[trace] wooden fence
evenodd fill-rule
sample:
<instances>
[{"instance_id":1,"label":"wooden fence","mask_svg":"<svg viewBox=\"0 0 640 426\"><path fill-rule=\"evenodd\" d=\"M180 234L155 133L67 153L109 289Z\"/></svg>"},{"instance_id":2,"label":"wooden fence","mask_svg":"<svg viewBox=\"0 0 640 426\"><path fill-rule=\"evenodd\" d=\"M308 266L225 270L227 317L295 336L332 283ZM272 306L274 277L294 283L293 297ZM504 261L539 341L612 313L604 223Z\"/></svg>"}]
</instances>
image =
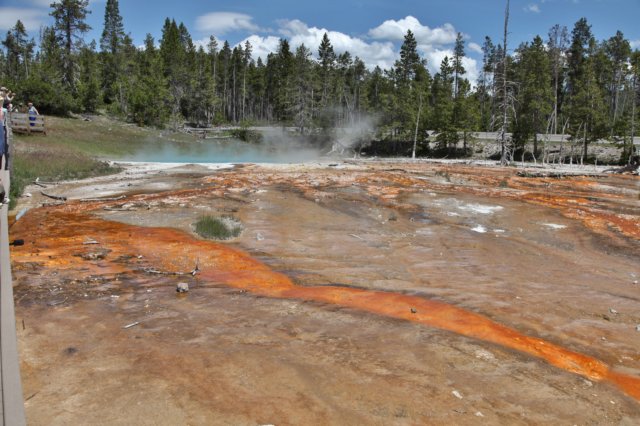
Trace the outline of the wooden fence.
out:
<instances>
[{"instance_id":1,"label":"wooden fence","mask_svg":"<svg viewBox=\"0 0 640 426\"><path fill-rule=\"evenodd\" d=\"M30 116L25 113L17 113L13 112L9 114L10 125L14 133L26 134L37 133L42 133L46 135L45 117L41 115L35 116Z\"/></svg>"},{"instance_id":2,"label":"wooden fence","mask_svg":"<svg viewBox=\"0 0 640 426\"><path fill-rule=\"evenodd\" d=\"M8 229L8 206L0 200L0 240L0 400L0 426L24 426L26 423L18 355L13 291L12 276L10 266L9 238ZM7 194L9 194L10 180L9 170L0 170L0 181L4 187Z\"/></svg>"}]
</instances>

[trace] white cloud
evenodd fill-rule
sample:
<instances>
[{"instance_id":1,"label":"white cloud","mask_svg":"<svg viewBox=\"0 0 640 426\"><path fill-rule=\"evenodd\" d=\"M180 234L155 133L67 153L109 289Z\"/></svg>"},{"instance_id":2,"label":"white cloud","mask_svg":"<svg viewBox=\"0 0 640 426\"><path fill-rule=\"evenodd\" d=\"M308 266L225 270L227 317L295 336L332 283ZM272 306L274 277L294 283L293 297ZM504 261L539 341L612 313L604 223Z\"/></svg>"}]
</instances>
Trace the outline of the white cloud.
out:
<instances>
[{"instance_id":1,"label":"white cloud","mask_svg":"<svg viewBox=\"0 0 640 426\"><path fill-rule=\"evenodd\" d=\"M440 27L432 28L421 24L419 20L412 16L408 16L400 20L388 20L379 26L369 31L369 36L375 39L379 39L397 41L403 41L408 30L411 30L418 42L424 45L439 46L450 44L455 42L457 36L457 32L451 24L447 23Z\"/></svg>"},{"instance_id":2,"label":"white cloud","mask_svg":"<svg viewBox=\"0 0 640 426\"><path fill-rule=\"evenodd\" d=\"M434 73L438 71L441 62L444 57L454 55L452 50L457 34L455 28L449 24L433 29L421 25L418 20L412 17L408 17L399 21L388 21L370 31L369 34L373 39L352 36L341 32L329 30L325 28L311 27L304 22L296 19L278 21L277 34L288 39L292 52L303 43L317 59L317 51L324 34L327 33L335 52L339 54L347 51L355 58L356 56L363 60L369 69L379 66L383 69L388 69L392 67L399 56L399 48L407 29L415 30L418 52L426 59L430 72ZM280 37L270 34L266 35L254 34L237 43L243 45L248 40L252 46L254 59L261 57L264 61L269 53L275 53L278 49ZM468 74L464 75L474 84L478 76L478 65L475 59L467 57L462 61ZM482 53L481 47L475 43L468 43L468 50L473 52ZM202 40L203 46L207 42Z\"/></svg>"},{"instance_id":3,"label":"white cloud","mask_svg":"<svg viewBox=\"0 0 640 426\"><path fill-rule=\"evenodd\" d=\"M324 34L326 32L337 55L348 50L352 57L357 56L365 62L369 68L373 68L377 65L384 69L392 66L397 56L393 43L389 42L368 41L339 32L329 30L324 28L310 27L305 23L299 20L283 20L278 22L279 26L277 32L288 39L293 51L303 43L317 58L317 50ZM240 42L244 44L247 39L253 47L253 58L262 57L264 61L268 53L276 52L279 44L279 38L274 36L265 36L253 35Z\"/></svg>"},{"instance_id":4,"label":"white cloud","mask_svg":"<svg viewBox=\"0 0 640 426\"><path fill-rule=\"evenodd\" d=\"M17 20L21 20L25 27L29 31L36 30L44 23L48 16L47 12L42 10L21 8L5 7L0 7L0 30L7 30L15 26Z\"/></svg>"},{"instance_id":5,"label":"white cloud","mask_svg":"<svg viewBox=\"0 0 640 426\"><path fill-rule=\"evenodd\" d=\"M266 63L266 59L269 53L273 53L277 51L279 44L280 38L273 36L268 36L264 37L257 35L252 35L240 43L244 46L245 42L248 40L252 47L252 56L257 59L258 57L262 58Z\"/></svg>"},{"instance_id":6,"label":"white cloud","mask_svg":"<svg viewBox=\"0 0 640 426\"><path fill-rule=\"evenodd\" d=\"M634 40L630 41L630 44L633 49L640 49L640 39L636 40Z\"/></svg>"},{"instance_id":7,"label":"white cloud","mask_svg":"<svg viewBox=\"0 0 640 426\"><path fill-rule=\"evenodd\" d=\"M533 4L528 4L528 5L524 7L525 12L538 13L542 12L541 11L540 8L538 4L532 3Z\"/></svg>"},{"instance_id":8,"label":"white cloud","mask_svg":"<svg viewBox=\"0 0 640 426\"><path fill-rule=\"evenodd\" d=\"M438 72L441 63L445 56L451 58L453 54L452 47L457 37L458 32L453 25L446 23L439 27L432 28L421 24L419 20L411 15L399 20L388 20L376 28L371 29L368 33L370 37L379 40L388 40L399 44L403 41L407 31L411 30L415 37L418 45L418 50L427 61L427 66L432 74ZM478 79L478 65L476 60L466 56L463 60L463 64L467 72L465 76L473 85ZM482 54L482 47L476 43L470 42L467 46L469 51ZM389 62L390 66L398 58L398 53L394 51L394 58Z\"/></svg>"},{"instance_id":9,"label":"white cloud","mask_svg":"<svg viewBox=\"0 0 640 426\"><path fill-rule=\"evenodd\" d=\"M436 49L436 50L425 53L430 71L434 74L439 71L440 66L445 57L449 57L450 63L453 56L453 50L449 49ZM462 61L463 66L466 72L463 77L468 79L471 83L472 86L475 85L479 76L478 62L474 59L469 57L464 57Z\"/></svg>"},{"instance_id":10,"label":"white cloud","mask_svg":"<svg viewBox=\"0 0 640 426\"><path fill-rule=\"evenodd\" d=\"M245 14L232 12L213 12L198 17L196 20L196 28L200 31L210 32L217 36L233 31L239 30L254 31L258 31L259 27L253 23L253 18L250 16Z\"/></svg>"},{"instance_id":11,"label":"white cloud","mask_svg":"<svg viewBox=\"0 0 640 426\"><path fill-rule=\"evenodd\" d=\"M53 3L54 0L29 0L26 2L35 6L44 7L50 7L50 4Z\"/></svg>"},{"instance_id":12,"label":"white cloud","mask_svg":"<svg viewBox=\"0 0 640 426\"><path fill-rule=\"evenodd\" d=\"M59 2L61 0L27 0L27 3L40 7L49 8L51 4L55 1ZM98 3L103 3L106 1L104 0L89 0L90 5L91 4Z\"/></svg>"},{"instance_id":13,"label":"white cloud","mask_svg":"<svg viewBox=\"0 0 640 426\"><path fill-rule=\"evenodd\" d=\"M482 54L483 52L482 47L478 44L474 42L470 42L468 45L469 50L479 54Z\"/></svg>"}]
</instances>

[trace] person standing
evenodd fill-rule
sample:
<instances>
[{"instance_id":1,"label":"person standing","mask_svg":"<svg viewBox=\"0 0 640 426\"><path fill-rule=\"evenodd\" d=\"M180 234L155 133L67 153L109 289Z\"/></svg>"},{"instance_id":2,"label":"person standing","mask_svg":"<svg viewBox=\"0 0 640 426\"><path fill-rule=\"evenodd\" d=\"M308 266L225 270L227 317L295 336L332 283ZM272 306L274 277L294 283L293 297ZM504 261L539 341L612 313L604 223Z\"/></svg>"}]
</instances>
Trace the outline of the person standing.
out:
<instances>
[{"instance_id":1,"label":"person standing","mask_svg":"<svg viewBox=\"0 0 640 426\"><path fill-rule=\"evenodd\" d=\"M39 114L38 110L35 107L32 102L28 102L28 112L30 124L31 127L34 127L35 125L36 118Z\"/></svg>"},{"instance_id":2,"label":"person standing","mask_svg":"<svg viewBox=\"0 0 640 426\"><path fill-rule=\"evenodd\" d=\"M7 168L8 155L7 148L7 138L6 121L6 117L7 113L4 107L5 93L0 91L0 168Z\"/></svg>"}]
</instances>

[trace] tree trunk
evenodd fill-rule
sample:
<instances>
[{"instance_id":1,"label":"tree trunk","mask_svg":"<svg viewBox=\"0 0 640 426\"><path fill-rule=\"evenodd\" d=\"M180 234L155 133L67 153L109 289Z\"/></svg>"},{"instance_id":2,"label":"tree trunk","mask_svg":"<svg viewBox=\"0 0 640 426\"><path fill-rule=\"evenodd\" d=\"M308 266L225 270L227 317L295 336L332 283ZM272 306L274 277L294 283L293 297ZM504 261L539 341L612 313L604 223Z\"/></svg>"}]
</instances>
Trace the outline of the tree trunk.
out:
<instances>
[{"instance_id":1,"label":"tree trunk","mask_svg":"<svg viewBox=\"0 0 640 426\"><path fill-rule=\"evenodd\" d=\"M631 130L630 149L629 147L628 163L630 164L634 155L634 151L635 147L634 143L635 135L635 122L636 112L637 92L637 78L634 74L632 90L633 95L632 98L632 111Z\"/></svg>"},{"instance_id":2,"label":"tree trunk","mask_svg":"<svg viewBox=\"0 0 640 426\"><path fill-rule=\"evenodd\" d=\"M585 124L583 131L583 149L581 157L581 165L583 165L585 160L587 159L588 142L587 137L587 124Z\"/></svg>"},{"instance_id":3,"label":"tree trunk","mask_svg":"<svg viewBox=\"0 0 640 426\"><path fill-rule=\"evenodd\" d=\"M506 166L506 135L508 124L507 88L507 42L508 32L509 10L510 1L507 0L505 12L503 48L503 66L502 72L503 108L502 126L501 137L501 164Z\"/></svg>"},{"instance_id":4,"label":"tree trunk","mask_svg":"<svg viewBox=\"0 0 640 426\"><path fill-rule=\"evenodd\" d=\"M415 159L416 157L417 138L418 132L419 123L422 105L422 95L420 95L419 100L419 104L418 113L416 119L416 123L414 135L414 140L412 154L412 159Z\"/></svg>"}]
</instances>

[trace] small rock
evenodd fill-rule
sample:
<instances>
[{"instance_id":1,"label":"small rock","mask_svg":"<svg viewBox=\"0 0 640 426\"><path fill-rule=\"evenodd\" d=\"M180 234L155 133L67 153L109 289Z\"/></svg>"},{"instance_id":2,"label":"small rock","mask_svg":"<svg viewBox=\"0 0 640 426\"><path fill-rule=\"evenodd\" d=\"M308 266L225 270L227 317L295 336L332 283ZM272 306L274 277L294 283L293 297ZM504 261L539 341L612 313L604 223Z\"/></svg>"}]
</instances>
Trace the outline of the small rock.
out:
<instances>
[{"instance_id":1,"label":"small rock","mask_svg":"<svg viewBox=\"0 0 640 426\"><path fill-rule=\"evenodd\" d=\"M484 417L483 413L479 411L478 410L475 414L476 417Z\"/></svg>"},{"instance_id":2,"label":"small rock","mask_svg":"<svg viewBox=\"0 0 640 426\"><path fill-rule=\"evenodd\" d=\"M486 350L482 349L480 349L475 351L475 357L486 361L490 361L495 360L495 356L490 352Z\"/></svg>"},{"instance_id":3,"label":"small rock","mask_svg":"<svg viewBox=\"0 0 640 426\"><path fill-rule=\"evenodd\" d=\"M185 293L189 291L189 287L188 283L178 283L176 290L176 292L181 293Z\"/></svg>"},{"instance_id":4,"label":"small rock","mask_svg":"<svg viewBox=\"0 0 640 426\"><path fill-rule=\"evenodd\" d=\"M415 308L411 308L411 313L415 314L416 312L417 314L417 310Z\"/></svg>"},{"instance_id":5,"label":"small rock","mask_svg":"<svg viewBox=\"0 0 640 426\"><path fill-rule=\"evenodd\" d=\"M258 241L262 241L264 240L264 236L263 238L262 234L258 233L256 236L256 240Z\"/></svg>"},{"instance_id":6,"label":"small rock","mask_svg":"<svg viewBox=\"0 0 640 426\"><path fill-rule=\"evenodd\" d=\"M640 332L640 325L639 323L636 327L636 331L639 332Z\"/></svg>"},{"instance_id":7,"label":"small rock","mask_svg":"<svg viewBox=\"0 0 640 426\"><path fill-rule=\"evenodd\" d=\"M32 197L32 194L27 192L27 193L24 194L24 196L29 198Z\"/></svg>"},{"instance_id":8,"label":"small rock","mask_svg":"<svg viewBox=\"0 0 640 426\"><path fill-rule=\"evenodd\" d=\"M594 384L590 381L585 379L583 379L583 383L588 387L592 387L593 385Z\"/></svg>"},{"instance_id":9,"label":"small rock","mask_svg":"<svg viewBox=\"0 0 640 426\"><path fill-rule=\"evenodd\" d=\"M638 283L638 280L634 280L633 283L635 285L639 284Z\"/></svg>"},{"instance_id":10,"label":"small rock","mask_svg":"<svg viewBox=\"0 0 640 426\"><path fill-rule=\"evenodd\" d=\"M451 392L455 397L459 399L463 399L463 397L459 391L455 390Z\"/></svg>"},{"instance_id":11,"label":"small rock","mask_svg":"<svg viewBox=\"0 0 640 426\"><path fill-rule=\"evenodd\" d=\"M106 257L106 253L102 252L96 252L94 253L89 253L83 254L82 253L81 258L85 260L102 260Z\"/></svg>"},{"instance_id":12,"label":"small rock","mask_svg":"<svg viewBox=\"0 0 640 426\"><path fill-rule=\"evenodd\" d=\"M609 312L612 314L617 315L618 313L619 312L612 308L609 308Z\"/></svg>"}]
</instances>

